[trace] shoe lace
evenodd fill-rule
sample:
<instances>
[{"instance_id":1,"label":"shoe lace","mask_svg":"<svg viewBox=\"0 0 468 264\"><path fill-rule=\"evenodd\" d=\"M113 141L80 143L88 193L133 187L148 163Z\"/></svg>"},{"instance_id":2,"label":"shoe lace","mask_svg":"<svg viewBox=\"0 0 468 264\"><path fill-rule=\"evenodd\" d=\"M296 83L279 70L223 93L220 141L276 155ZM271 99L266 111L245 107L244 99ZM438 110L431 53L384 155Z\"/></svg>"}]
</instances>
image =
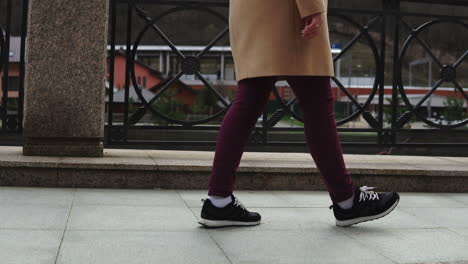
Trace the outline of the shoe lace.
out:
<instances>
[{"instance_id":1,"label":"shoe lace","mask_svg":"<svg viewBox=\"0 0 468 264\"><path fill-rule=\"evenodd\" d=\"M367 200L379 200L379 194L373 191L374 187L363 186L359 188L361 192L360 193L359 202Z\"/></svg>"},{"instance_id":2,"label":"shoe lace","mask_svg":"<svg viewBox=\"0 0 468 264\"><path fill-rule=\"evenodd\" d=\"M234 205L241 208L245 210L247 210L244 206L239 200L237 197L234 197Z\"/></svg>"}]
</instances>

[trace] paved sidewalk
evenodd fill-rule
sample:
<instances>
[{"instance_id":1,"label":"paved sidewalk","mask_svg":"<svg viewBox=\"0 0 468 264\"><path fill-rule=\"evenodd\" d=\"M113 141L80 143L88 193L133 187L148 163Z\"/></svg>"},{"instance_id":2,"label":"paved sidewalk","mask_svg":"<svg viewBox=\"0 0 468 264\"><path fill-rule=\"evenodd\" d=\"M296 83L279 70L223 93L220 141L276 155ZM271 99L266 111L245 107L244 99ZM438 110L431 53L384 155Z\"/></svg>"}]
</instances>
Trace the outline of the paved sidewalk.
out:
<instances>
[{"instance_id":1,"label":"paved sidewalk","mask_svg":"<svg viewBox=\"0 0 468 264\"><path fill-rule=\"evenodd\" d=\"M236 191L235 193L245 206L262 214L264 223L254 227L213 229L204 229L196 223L200 212L201 198L206 198L206 191L185 190L86 189L60 188L0 187L0 259L2 264L34 263L84 263L88 264L125 263L216 263L392 263L468 263L468 194L433 193L401 193L401 200L397 209L385 218L345 228L335 227L332 211L328 209L330 202L327 192L297 191Z\"/></svg>"}]
</instances>

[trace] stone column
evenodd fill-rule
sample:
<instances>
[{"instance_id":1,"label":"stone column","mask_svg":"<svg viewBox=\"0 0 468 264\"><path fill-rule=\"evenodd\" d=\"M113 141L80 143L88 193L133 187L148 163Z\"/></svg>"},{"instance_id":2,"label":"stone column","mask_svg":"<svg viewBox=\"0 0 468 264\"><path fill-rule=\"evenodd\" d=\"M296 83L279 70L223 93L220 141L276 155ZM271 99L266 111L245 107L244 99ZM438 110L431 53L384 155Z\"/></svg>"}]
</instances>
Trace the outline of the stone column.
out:
<instances>
[{"instance_id":1,"label":"stone column","mask_svg":"<svg viewBox=\"0 0 468 264\"><path fill-rule=\"evenodd\" d=\"M108 0L81 0L77 1L57 0L30 0L29 9L28 34L26 45L26 61L23 144L23 155L63 156L80 156L97 157L103 155L104 117L104 103L108 24Z\"/></svg>"}]
</instances>

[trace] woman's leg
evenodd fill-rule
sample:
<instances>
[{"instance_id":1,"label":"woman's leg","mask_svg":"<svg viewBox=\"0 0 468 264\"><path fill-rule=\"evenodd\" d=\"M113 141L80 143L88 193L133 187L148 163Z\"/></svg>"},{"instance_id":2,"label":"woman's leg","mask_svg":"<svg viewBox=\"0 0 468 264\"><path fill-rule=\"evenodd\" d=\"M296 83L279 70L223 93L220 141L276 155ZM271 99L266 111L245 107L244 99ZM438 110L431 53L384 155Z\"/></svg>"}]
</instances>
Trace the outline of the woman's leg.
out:
<instances>
[{"instance_id":1,"label":"woman's leg","mask_svg":"<svg viewBox=\"0 0 468 264\"><path fill-rule=\"evenodd\" d=\"M343 158L341 146L338 135L334 115L333 96L330 81L330 77L324 76L288 76L287 80L298 100L303 114L306 140L309 151L315 162L323 178L331 197L332 201L336 203L346 200L353 195L355 186L345 166Z\"/></svg>"},{"instance_id":2,"label":"woman's leg","mask_svg":"<svg viewBox=\"0 0 468 264\"><path fill-rule=\"evenodd\" d=\"M213 165L209 182L209 188L208 195L213 196L221 196L225 197L231 195L234 189L235 179L235 174L238 167L246 144L259 116L260 116L268 100L271 91L274 87L276 81L276 77L258 77L239 80L236 96L231 106L223 120L217 138L216 150L213 162Z\"/></svg>"}]
</instances>

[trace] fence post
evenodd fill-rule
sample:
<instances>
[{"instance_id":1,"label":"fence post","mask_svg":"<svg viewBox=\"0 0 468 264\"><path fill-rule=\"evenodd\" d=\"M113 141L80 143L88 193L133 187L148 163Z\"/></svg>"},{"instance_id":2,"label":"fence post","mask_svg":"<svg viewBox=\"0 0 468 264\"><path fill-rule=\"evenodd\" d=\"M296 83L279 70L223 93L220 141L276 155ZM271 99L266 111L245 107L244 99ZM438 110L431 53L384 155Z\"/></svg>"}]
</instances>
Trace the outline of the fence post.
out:
<instances>
[{"instance_id":1,"label":"fence post","mask_svg":"<svg viewBox=\"0 0 468 264\"><path fill-rule=\"evenodd\" d=\"M396 131L395 127L396 119L398 118L397 114L398 100L397 101L398 93L398 78L399 70L398 66L399 58L399 41L400 28L399 30L400 18L399 14L400 8L400 0L383 0L383 7L385 11L391 11L392 19L393 33L393 49L392 54L393 58L392 81L392 103L391 107L392 111L391 126L389 137L390 137L389 143L392 145L396 144Z\"/></svg>"},{"instance_id":2,"label":"fence post","mask_svg":"<svg viewBox=\"0 0 468 264\"><path fill-rule=\"evenodd\" d=\"M108 0L88 0L72 1L50 0L30 0L29 8L28 35L26 46L25 92L23 132L24 142L23 155L68 156L87 156L94 157L103 155L104 118L104 101L107 47L108 11Z\"/></svg>"}]
</instances>

